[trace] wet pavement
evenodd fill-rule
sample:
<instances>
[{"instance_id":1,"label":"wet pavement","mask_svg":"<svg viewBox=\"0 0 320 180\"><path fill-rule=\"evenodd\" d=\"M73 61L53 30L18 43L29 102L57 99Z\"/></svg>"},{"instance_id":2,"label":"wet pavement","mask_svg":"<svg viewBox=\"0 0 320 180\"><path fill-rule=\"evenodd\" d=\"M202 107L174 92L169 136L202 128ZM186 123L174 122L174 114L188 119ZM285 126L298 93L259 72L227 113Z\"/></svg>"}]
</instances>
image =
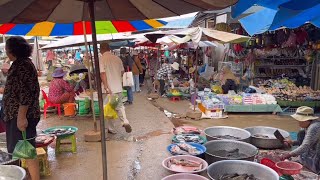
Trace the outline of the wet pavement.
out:
<instances>
[{"instance_id":1,"label":"wet pavement","mask_svg":"<svg viewBox=\"0 0 320 180\"><path fill-rule=\"evenodd\" d=\"M174 113L184 115L189 109L188 101L172 102L162 97L154 102L148 101L145 94L141 93L135 95L134 104L126 106L127 116L133 129L133 133L127 134L118 121L116 123L117 135L108 135L112 140L107 141L108 169L109 180L148 180L152 179L157 180L171 174L162 167L161 161L170 156L166 149L171 142L172 135L171 131L174 126L187 125L191 125L203 129L207 127L218 125L224 125L238 127L242 128L250 126L263 125L276 127L284 129L288 131L298 131L297 123L288 116L279 116L267 114L256 114L252 115L244 114L229 114L229 118L225 119L208 119L196 121L184 118L174 119L167 118L163 111L164 109ZM84 142L84 133L93 129L93 122L92 117L78 117L70 118L64 117L60 118L50 113L47 119L42 119L38 126L38 130L42 130L54 126L64 125L75 126L79 128L77 134L77 153L74 154L66 152L59 154L55 154L55 144L51 144L48 150L49 160L51 172L51 176L42 179L55 180L75 179L78 180L98 180L102 179L102 173L101 150L100 142Z\"/></svg>"}]
</instances>

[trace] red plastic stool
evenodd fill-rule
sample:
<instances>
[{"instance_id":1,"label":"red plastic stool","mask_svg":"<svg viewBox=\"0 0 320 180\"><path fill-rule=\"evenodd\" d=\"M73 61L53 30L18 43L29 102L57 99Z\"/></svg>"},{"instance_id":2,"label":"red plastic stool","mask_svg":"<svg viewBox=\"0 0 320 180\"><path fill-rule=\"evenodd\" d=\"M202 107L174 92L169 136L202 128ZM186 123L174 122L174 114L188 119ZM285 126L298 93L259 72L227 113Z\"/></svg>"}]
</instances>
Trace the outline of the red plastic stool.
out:
<instances>
[{"instance_id":1,"label":"red plastic stool","mask_svg":"<svg viewBox=\"0 0 320 180\"><path fill-rule=\"evenodd\" d=\"M45 101L44 108L44 119L46 119L47 109L50 107L55 107L57 109L59 117L61 116L61 106L60 104L56 104L49 101L47 94L42 90L41 89L43 97Z\"/></svg>"},{"instance_id":2,"label":"red plastic stool","mask_svg":"<svg viewBox=\"0 0 320 180\"><path fill-rule=\"evenodd\" d=\"M181 99L181 97L179 96L172 96L170 100L175 102L176 101L180 101Z\"/></svg>"}]
</instances>

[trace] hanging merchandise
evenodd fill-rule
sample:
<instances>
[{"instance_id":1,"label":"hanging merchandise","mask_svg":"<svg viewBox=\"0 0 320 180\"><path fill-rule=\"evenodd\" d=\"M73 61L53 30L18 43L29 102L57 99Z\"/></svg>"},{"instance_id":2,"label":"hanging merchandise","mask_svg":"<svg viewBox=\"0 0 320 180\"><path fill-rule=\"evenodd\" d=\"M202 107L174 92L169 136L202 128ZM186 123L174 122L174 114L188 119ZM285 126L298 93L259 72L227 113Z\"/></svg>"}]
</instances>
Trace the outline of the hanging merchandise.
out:
<instances>
[{"instance_id":1,"label":"hanging merchandise","mask_svg":"<svg viewBox=\"0 0 320 180\"><path fill-rule=\"evenodd\" d=\"M256 58L256 56L254 52L252 51L250 51L244 61L245 66L249 66L253 64L255 62Z\"/></svg>"},{"instance_id":2,"label":"hanging merchandise","mask_svg":"<svg viewBox=\"0 0 320 180\"><path fill-rule=\"evenodd\" d=\"M274 35L273 33L265 33L267 34L263 35L263 45L266 47L274 47L275 44Z\"/></svg>"},{"instance_id":3,"label":"hanging merchandise","mask_svg":"<svg viewBox=\"0 0 320 180\"><path fill-rule=\"evenodd\" d=\"M296 31L296 37L297 35L296 40L296 41L298 45L302 45L306 43L308 38L308 34L304 28L301 28Z\"/></svg>"},{"instance_id":4,"label":"hanging merchandise","mask_svg":"<svg viewBox=\"0 0 320 180\"><path fill-rule=\"evenodd\" d=\"M277 45L281 47L281 45L285 43L288 38L288 34L286 33L286 29L281 29L277 31L276 34L276 39Z\"/></svg>"},{"instance_id":5,"label":"hanging merchandise","mask_svg":"<svg viewBox=\"0 0 320 180\"><path fill-rule=\"evenodd\" d=\"M295 31L291 31L290 34L289 38L288 39L282 46L283 47L296 47L297 43L297 35L293 32Z\"/></svg>"}]
</instances>

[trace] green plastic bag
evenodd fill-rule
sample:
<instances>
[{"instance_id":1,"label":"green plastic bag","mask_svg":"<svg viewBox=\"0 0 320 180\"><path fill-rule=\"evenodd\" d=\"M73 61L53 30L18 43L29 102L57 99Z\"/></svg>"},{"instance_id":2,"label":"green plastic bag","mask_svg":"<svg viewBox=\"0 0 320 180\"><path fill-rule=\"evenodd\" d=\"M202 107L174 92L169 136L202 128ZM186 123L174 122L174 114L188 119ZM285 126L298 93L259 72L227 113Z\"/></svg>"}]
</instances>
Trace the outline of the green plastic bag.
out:
<instances>
[{"instance_id":1,"label":"green plastic bag","mask_svg":"<svg viewBox=\"0 0 320 180\"><path fill-rule=\"evenodd\" d=\"M12 155L14 160L19 159L35 159L37 156L36 150L34 146L26 140L26 132L24 131L22 132L23 140L19 140L19 141L16 145Z\"/></svg>"}]
</instances>

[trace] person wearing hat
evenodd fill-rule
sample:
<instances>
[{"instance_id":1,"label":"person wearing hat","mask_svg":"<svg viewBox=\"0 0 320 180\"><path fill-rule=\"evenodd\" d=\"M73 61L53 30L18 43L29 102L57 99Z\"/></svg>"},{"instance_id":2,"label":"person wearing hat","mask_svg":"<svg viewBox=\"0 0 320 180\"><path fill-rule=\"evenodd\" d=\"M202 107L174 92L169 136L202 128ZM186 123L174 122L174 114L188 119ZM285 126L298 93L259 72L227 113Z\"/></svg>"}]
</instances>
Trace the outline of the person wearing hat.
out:
<instances>
[{"instance_id":1,"label":"person wearing hat","mask_svg":"<svg viewBox=\"0 0 320 180\"><path fill-rule=\"evenodd\" d=\"M160 95L163 96L165 92L165 81L168 80L170 84L174 84L172 82L172 71L175 70L179 70L179 64L177 63L176 62L170 65L168 64L170 59L166 58L160 69L158 71L156 76L158 81L159 81L160 85Z\"/></svg>"},{"instance_id":2,"label":"person wearing hat","mask_svg":"<svg viewBox=\"0 0 320 180\"><path fill-rule=\"evenodd\" d=\"M298 145L299 147L289 153L285 154L281 157L282 160L287 159L298 156L300 157L300 162L306 167L314 172L318 174L320 173L320 121L317 121L318 117L314 116L314 111L311 107L303 106L297 109L295 114L291 116L298 121L300 127L304 129L299 132L298 135L297 141L293 141L289 139L285 139L285 144L290 147Z\"/></svg>"},{"instance_id":3,"label":"person wearing hat","mask_svg":"<svg viewBox=\"0 0 320 180\"><path fill-rule=\"evenodd\" d=\"M140 82L139 75L143 73L143 67L142 67L140 59L138 55L138 53L135 49L135 51L133 51L133 58L134 64L133 62L132 70L134 81L133 92L138 92L142 91L140 89Z\"/></svg>"},{"instance_id":4,"label":"person wearing hat","mask_svg":"<svg viewBox=\"0 0 320 180\"><path fill-rule=\"evenodd\" d=\"M10 68L10 64L8 63L3 63L1 68L0 77L0 93L3 94L5 85L7 78L8 72Z\"/></svg>"},{"instance_id":5,"label":"person wearing hat","mask_svg":"<svg viewBox=\"0 0 320 180\"><path fill-rule=\"evenodd\" d=\"M75 96L74 87L72 86L66 81L62 78L68 73L61 68L57 68L52 75L53 79L50 83L49 89L49 93L48 97L51 102L54 103L59 104L70 103L75 102Z\"/></svg>"},{"instance_id":6,"label":"person wearing hat","mask_svg":"<svg viewBox=\"0 0 320 180\"><path fill-rule=\"evenodd\" d=\"M90 88L88 72L88 69L83 64L80 64L76 65L72 65L70 69L69 75L67 78L68 82L73 86L74 86L74 90L76 94L79 94L85 91Z\"/></svg>"}]
</instances>

